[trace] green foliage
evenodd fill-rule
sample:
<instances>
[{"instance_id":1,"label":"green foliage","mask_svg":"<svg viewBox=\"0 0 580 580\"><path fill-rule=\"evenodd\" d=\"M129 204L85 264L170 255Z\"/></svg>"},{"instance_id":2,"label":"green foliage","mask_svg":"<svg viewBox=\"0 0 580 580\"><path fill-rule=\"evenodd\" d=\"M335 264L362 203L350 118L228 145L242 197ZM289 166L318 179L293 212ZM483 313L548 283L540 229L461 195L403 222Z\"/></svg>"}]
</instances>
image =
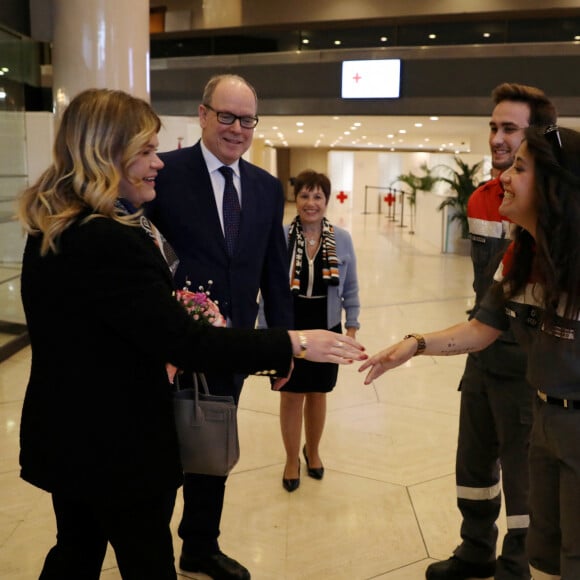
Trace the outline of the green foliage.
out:
<instances>
[{"instance_id":1,"label":"green foliage","mask_svg":"<svg viewBox=\"0 0 580 580\"><path fill-rule=\"evenodd\" d=\"M455 195L448 197L439 205L438 209L442 210L446 207L452 208L454 211L451 219L459 221L463 238L467 238L469 233L467 213L467 205L469 198L473 192L479 185L478 174L483 163L483 160L473 165L466 164L460 157L455 157L454 161L457 166L455 169L448 166L441 166L449 173L449 177L441 176L436 180L446 183Z\"/></svg>"},{"instance_id":2,"label":"green foliage","mask_svg":"<svg viewBox=\"0 0 580 580\"><path fill-rule=\"evenodd\" d=\"M432 170L428 168L427 164L423 163L420 168L424 175L416 175L411 172L399 175L391 184L391 186L397 183L404 183L412 190L408 193L410 206L414 206L416 202L416 195L418 191L430 192L433 188L435 184L439 179L432 174Z\"/></svg>"}]
</instances>

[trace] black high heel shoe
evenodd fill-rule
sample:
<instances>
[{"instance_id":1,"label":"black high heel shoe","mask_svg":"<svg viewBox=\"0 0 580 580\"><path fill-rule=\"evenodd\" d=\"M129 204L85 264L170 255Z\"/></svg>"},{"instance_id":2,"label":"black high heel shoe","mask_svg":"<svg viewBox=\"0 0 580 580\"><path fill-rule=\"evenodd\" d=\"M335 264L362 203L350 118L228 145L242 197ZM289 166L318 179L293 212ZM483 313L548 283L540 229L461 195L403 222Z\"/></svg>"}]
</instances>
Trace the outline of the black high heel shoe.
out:
<instances>
[{"instance_id":1,"label":"black high heel shoe","mask_svg":"<svg viewBox=\"0 0 580 580\"><path fill-rule=\"evenodd\" d=\"M296 490L297 490L300 485L300 462L298 468L299 477L296 479L285 479L283 476L282 482L283 486L286 491L290 493L295 491Z\"/></svg>"},{"instance_id":2,"label":"black high heel shoe","mask_svg":"<svg viewBox=\"0 0 580 580\"><path fill-rule=\"evenodd\" d=\"M324 477L324 467L314 468L310 468L309 462L306 451L306 445L304 445L303 450L303 454L306 462L308 475L309 476L315 479L320 480Z\"/></svg>"}]
</instances>

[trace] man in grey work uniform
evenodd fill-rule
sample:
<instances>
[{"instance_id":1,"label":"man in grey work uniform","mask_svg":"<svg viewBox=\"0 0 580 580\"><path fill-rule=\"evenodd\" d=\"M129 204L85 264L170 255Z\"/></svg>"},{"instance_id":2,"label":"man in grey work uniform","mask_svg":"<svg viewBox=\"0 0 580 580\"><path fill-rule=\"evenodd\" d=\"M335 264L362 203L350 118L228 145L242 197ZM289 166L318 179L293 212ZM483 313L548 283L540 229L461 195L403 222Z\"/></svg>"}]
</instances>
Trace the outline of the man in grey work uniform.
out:
<instances>
[{"instance_id":1,"label":"man in grey work uniform","mask_svg":"<svg viewBox=\"0 0 580 580\"><path fill-rule=\"evenodd\" d=\"M426 580L461 580L493 577L497 580L529 580L530 574L525 549L525 539L529 523L528 502L528 452L534 392L525 379L526 358L508 330L487 349L469 355L459 389L461 393L460 417L456 467L457 502L463 518L460 532L462 541L449 559L431 564L426 571ZM498 175L511 165L528 125L544 126L556 123L556 110L544 93L537 88L513 83L503 83L494 89L492 96L495 106L491 116L489 141L493 167ZM476 298L473 316L493 280L493 275L510 240L510 223L500 216L498 209L503 196L503 189L497 176L473 192L468 204L468 213ZM496 521L500 512L502 487L505 497L507 528L500 556L496 559L497 531Z\"/></svg>"}]
</instances>

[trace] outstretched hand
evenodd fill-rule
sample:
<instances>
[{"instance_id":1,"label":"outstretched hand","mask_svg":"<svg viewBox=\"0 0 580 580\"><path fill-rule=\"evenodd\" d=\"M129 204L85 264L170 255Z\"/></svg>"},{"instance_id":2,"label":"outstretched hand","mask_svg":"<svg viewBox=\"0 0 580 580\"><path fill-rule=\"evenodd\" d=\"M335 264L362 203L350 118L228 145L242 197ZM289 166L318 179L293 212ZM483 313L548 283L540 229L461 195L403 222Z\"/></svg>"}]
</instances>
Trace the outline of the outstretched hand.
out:
<instances>
[{"instance_id":1,"label":"outstretched hand","mask_svg":"<svg viewBox=\"0 0 580 580\"><path fill-rule=\"evenodd\" d=\"M307 346L305 354L305 358L310 361L317 362L323 362L339 364L352 364L355 360L360 361L365 360L368 356L364 351L364 346L351 337L326 330L304 330L300 331L306 338ZM290 331L293 336L293 343L297 338L298 331Z\"/></svg>"},{"instance_id":2,"label":"outstretched hand","mask_svg":"<svg viewBox=\"0 0 580 580\"><path fill-rule=\"evenodd\" d=\"M359 368L360 373L370 368L370 370L365 378L364 383L366 385L370 384L373 380L381 376L384 372L397 367L404 363L414 356L417 350L417 342L413 339L408 339L391 346L368 358Z\"/></svg>"}]
</instances>

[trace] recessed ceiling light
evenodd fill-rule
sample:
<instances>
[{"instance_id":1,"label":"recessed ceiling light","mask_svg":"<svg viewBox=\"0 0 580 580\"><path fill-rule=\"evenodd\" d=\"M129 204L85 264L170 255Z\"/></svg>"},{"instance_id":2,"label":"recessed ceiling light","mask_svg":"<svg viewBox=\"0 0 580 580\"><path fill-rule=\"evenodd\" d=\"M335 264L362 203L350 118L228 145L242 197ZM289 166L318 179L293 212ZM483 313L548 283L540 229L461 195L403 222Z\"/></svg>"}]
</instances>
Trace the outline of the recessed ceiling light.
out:
<instances>
[{"instance_id":1,"label":"recessed ceiling light","mask_svg":"<svg viewBox=\"0 0 580 580\"><path fill-rule=\"evenodd\" d=\"M388 37L386 36L382 36L381 38L380 36L380 41L383 42L384 42L388 41Z\"/></svg>"},{"instance_id":2,"label":"recessed ceiling light","mask_svg":"<svg viewBox=\"0 0 580 580\"><path fill-rule=\"evenodd\" d=\"M302 38L302 43L305 44L309 44L310 40L309 42L309 39L305 38L303 40Z\"/></svg>"},{"instance_id":3,"label":"recessed ceiling light","mask_svg":"<svg viewBox=\"0 0 580 580\"><path fill-rule=\"evenodd\" d=\"M304 130L303 129L299 129L296 131L300 134L304 133Z\"/></svg>"},{"instance_id":4,"label":"recessed ceiling light","mask_svg":"<svg viewBox=\"0 0 580 580\"><path fill-rule=\"evenodd\" d=\"M423 125L422 123L418 122L413 124L415 125L414 126L418 128L422 127Z\"/></svg>"},{"instance_id":5,"label":"recessed ceiling light","mask_svg":"<svg viewBox=\"0 0 580 580\"><path fill-rule=\"evenodd\" d=\"M334 45L338 46L341 45L341 41L339 40L335 40L334 43Z\"/></svg>"},{"instance_id":6,"label":"recessed ceiling light","mask_svg":"<svg viewBox=\"0 0 580 580\"><path fill-rule=\"evenodd\" d=\"M296 121L296 126L300 127L304 126L304 122L299 122L301 121L297 122Z\"/></svg>"},{"instance_id":7,"label":"recessed ceiling light","mask_svg":"<svg viewBox=\"0 0 580 580\"><path fill-rule=\"evenodd\" d=\"M439 117L435 116L431 116L430 119L432 121L438 121L439 119Z\"/></svg>"},{"instance_id":8,"label":"recessed ceiling light","mask_svg":"<svg viewBox=\"0 0 580 580\"><path fill-rule=\"evenodd\" d=\"M491 36L491 34L487 32L485 32L484 34L483 32L483 37L486 38L490 38Z\"/></svg>"},{"instance_id":9,"label":"recessed ceiling light","mask_svg":"<svg viewBox=\"0 0 580 580\"><path fill-rule=\"evenodd\" d=\"M428 37L430 39L436 39L437 37L437 35L435 34L429 34Z\"/></svg>"},{"instance_id":10,"label":"recessed ceiling light","mask_svg":"<svg viewBox=\"0 0 580 580\"><path fill-rule=\"evenodd\" d=\"M407 131L405 129L401 129L397 131L399 132L397 133L402 134L406 134Z\"/></svg>"}]
</instances>

